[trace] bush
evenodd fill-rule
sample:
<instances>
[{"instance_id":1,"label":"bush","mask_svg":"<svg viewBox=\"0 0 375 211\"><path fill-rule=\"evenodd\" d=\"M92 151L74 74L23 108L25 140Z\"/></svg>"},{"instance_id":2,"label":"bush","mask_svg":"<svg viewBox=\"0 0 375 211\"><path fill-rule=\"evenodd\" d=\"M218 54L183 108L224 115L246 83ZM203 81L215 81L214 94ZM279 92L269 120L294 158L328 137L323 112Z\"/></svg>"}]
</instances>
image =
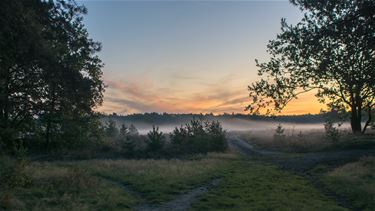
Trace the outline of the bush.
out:
<instances>
[{"instance_id":1,"label":"bush","mask_svg":"<svg viewBox=\"0 0 375 211\"><path fill-rule=\"evenodd\" d=\"M200 153L215 152L224 151L227 147L226 137L226 133L223 129L221 125L218 121L208 121L204 122L200 120L193 120L184 126L176 127L170 135L172 147L175 153L180 153L184 154L191 153Z\"/></svg>"},{"instance_id":2,"label":"bush","mask_svg":"<svg viewBox=\"0 0 375 211\"><path fill-rule=\"evenodd\" d=\"M117 138L118 134L119 134L119 130L118 129L115 121L111 120L109 120L106 124L105 129L105 133L107 137L116 138Z\"/></svg>"},{"instance_id":3,"label":"bush","mask_svg":"<svg viewBox=\"0 0 375 211\"><path fill-rule=\"evenodd\" d=\"M326 138L334 143L336 143L338 142L340 137L339 131L335 126L334 128L334 123L332 122L333 121L327 120L324 125Z\"/></svg>"},{"instance_id":4,"label":"bush","mask_svg":"<svg viewBox=\"0 0 375 211\"><path fill-rule=\"evenodd\" d=\"M221 125L220 122L216 121L211 121L213 122L206 122L206 130L210 139L210 148L214 151L224 151L228 147L226 139L226 134Z\"/></svg>"},{"instance_id":5,"label":"bush","mask_svg":"<svg viewBox=\"0 0 375 211\"><path fill-rule=\"evenodd\" d=\"M285 140L286 135L284 133L285 129L283 128L281 124L279 124L276 129L274 135L274 140L278 141L282 141Z\"/></svg>"},{"instance_id":6,"label":"bush","mask_svg":"<svg viewBox=\"0 0 375 211\"><path fill-rule=\"evenodd\" d=\"M0 172L0 208L9 208L11 205L11 198L14 193L15 189L19 187L23 187L27 186L31 184L31 177L26 172L26 170L28 163L25 159L15 159L8 157L4 156L0 158L0 167L1 165Z\"/></svg>"},{"instance_id":7,"label":"bush","mask_svg":"<svg viewBox=\"0 0 375 211\"><path fill-rule=\"evenodd\" d=\"M148 139L147 144L147 150L153 152L161 150L164 144L164 140L165 138L163 133L159 131L159 128L154 126L153 127L152 131L150 131L147 135Z\"/></svg>"}]
</instances>

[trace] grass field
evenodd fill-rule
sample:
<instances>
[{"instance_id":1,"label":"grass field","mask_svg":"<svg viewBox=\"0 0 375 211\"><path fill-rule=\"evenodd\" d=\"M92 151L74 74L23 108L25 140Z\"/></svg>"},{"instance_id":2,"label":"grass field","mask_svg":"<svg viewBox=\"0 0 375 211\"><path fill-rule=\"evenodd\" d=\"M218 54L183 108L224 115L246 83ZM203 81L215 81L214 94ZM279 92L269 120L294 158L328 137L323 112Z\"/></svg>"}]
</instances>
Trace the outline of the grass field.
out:
<instances>
[{"instance_id":1,"label":"grass field","mask_svg":"<svg viewBox=\"0 0 375 211\"><path fill-rule=\"evenodd\" d=\"M279 208L287 210L345 210L332 199L326 197L306 179L271 165L247 160L235 154L228 153L224 154L211 154L194 157L188 160L92 160L72 162L33 162L26 164L23 170L30 182L19 187L1 193L1 200L2 206L16 210L129 210L143 203L154 204L162 204L183 193L200 186L215 178L221 178L221 181L217 187L212 189L199 200L194 203L192 208L198 210L269 210Z\"/></svg>"},{"instance_id":2,"label":"grass field","mask_svg":"<svg viewBox=\"0 0 375 211\"><path fill-rule=\"evenodd\" d=\"M353 206L355 208L359 210L375 210L375 157L364 157L356 162L346 164L331 171L326 174L323 178L324 183L332 190L350 200L350 202Z\"/></svg>"},{"instance_id":3,"label":"grass field","mask_svg":"<svg viewBox=\"0 0 375 211\"><path fill-rule=\"evenodd\" d=\"M302 177L294 175L288 172L279 169L274 166L247 161L240 159L232 163L231 168L225 172L224 181L217 189L210 192L194 205L194 208L198 210L288 210L346 210L341 207L333 200L328 198L321 193L308 181Z\"/></svg>"},{"instance_id":4,"label":"grass field","mask_svg":"<svg viewBox=\"0 0 375 211\"><path fill-rule=\"evenodd\" d=\"M25 177L9 183L19 183L9 188L0 190L1 204L2 208L10 208L16 210L114 210L125 210L143 202L158 204L172 199L175 195L189 190L213 178L220 176L222 171L230 164L230 160L236 157L232 154L210 154L206 156L197 156L189 160L92 160L72 162L34 162L26 164L22 169L22 173ZM21 184L20 180L29 180L26 184ZM129 186L132 191L125 190L123 186ZM21 173L17 168L17 174Z\"/></svg>"},{"instance_id":5,"label":"grass field","mask_svg":"<svg viewBox=\"0 0 375 211\"><path fill-rule=\"evenodd\" d=\"M93 176L89 172L77 167L69 167L61 164L53 163L31 163L25 167L25 174L30 182L20 187L15 187L5 192L1 192L1 204L3 208L8 208L12 210L114 210L122 208L129 208L137 203L138 199L128 193L123 191L120 187L116 186L111 183Z\"/></svg>"},{"instance_id":6,"label":"grass field","mask_svg":"<svg viewBox=\"0 0 375 211\"><path fill-rule=\"evenodd\" d=\"M308 130L301 132L288 132L284 134L286 136L279 138L274 138L274 131L270 130L271 131L253 132L246 131L240 132L236 132L235 135L237 135L249 143L260 149L262 149L274 151L303 153L310 152L327 151L342 150L365 149L375 149L375 135L357 136L343 132L339 136L337 141L333 141L326 137L323 131Z\"/></svg>"},{"instance_id":7,"label":"grass field","mask_svg":"<svg viewBox=\"0 0 375 211\"><path fill-rule=\"evenodd\" d=\"M175 159L169 160L155 160L151 159L145 160L98 160L84 161L77 163L71 163L72 166L78 165L88 170L94 175L127 185L133 190L142 195L147 202L158 204L172 199L175 195L183 193L208 181L221 175L223 171L229 167L231 160L235 159L236 155L232 154L219 154L213 153L206 156L198 156L194 157L190 160L179 160Z\"/></svg>"},{"instance_id":8,"label":"grass field","mask_svg":"<svg viewBox=\"0 0 375 211\"><path fill-rule=\"evenodd\" d=\"M182 196L201 191L198 198L188 199L188 207L194 210L344 210L350 208L361 210L375 210L375 160L373 156L363 157L363 153L373 153L374 140L351 140L339 148L335 147L333 151L326 147L332 143L326 144L324 152L304 153L297 149L307 148L316 149L325 140L320 140L314 143L309 141L298 143L298 139L288 140L274 147L274 141L264 142L262 147L257 145L252 136L246 135L251 138L242 143L254 143L260 153L263 147L267 149L279 149L285 153L263 155L254 157L246 155L247 159L236 152L218 153L209 153L205 155L196 155L183 159L95 159L76 161L55 161L33 162L22 159L18 160L7 157L0 157L0 209L15 210L131 210L141 207L161 208ZM220 181L213 186L209 186L213 181ZM307 164L312 166L303 170ZM352 149L363 149L358 152ZM321 163L315 161L320 159Z\"/></svg>"}]
</instances>

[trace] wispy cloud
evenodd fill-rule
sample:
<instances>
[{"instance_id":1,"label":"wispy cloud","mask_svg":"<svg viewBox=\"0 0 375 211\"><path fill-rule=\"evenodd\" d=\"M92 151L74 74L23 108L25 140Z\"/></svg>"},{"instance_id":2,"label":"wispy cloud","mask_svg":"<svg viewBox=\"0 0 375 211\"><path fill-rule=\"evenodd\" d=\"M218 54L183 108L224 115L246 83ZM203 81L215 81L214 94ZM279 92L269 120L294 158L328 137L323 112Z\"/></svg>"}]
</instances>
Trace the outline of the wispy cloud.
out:
<instances>
[{"instance_id":1,"label":"wispy cloud","mask_svg":"<svg viewBox=\"0 0 375 211\"><path fill-rule=\"evenodd\" d=\"M147 81L139 80L135 81L107 80L105 81L108 86L107 92L105 94L104 105L98 110L109 113L114 112L120 113L151 112L195 113L205 113L242 112L245 105L243 105L247 98L246 87L238 89L234 89L230 87L223 86L223 81L229 82L231 79L226 76L225 79L220 79L202 90L196 91L188 91L184 93L170 87L160 87L153 81ZM182 76L179 80L185 80Z\"/></svg>"},{"instance_id":2,"label":"wispy cloud","mask_svg":"<svg viewBox=\"0 0 375 211\"><path fill-rule=\"evenodd\" d=\"M108 113L116 112L123 114L143 112L197 113L229 113L233 112L238 113L243 113L245 108L249 102L246 84L236 84L234 76L229 75L209 82L210 85L202 86L198 89L180 90L173 86L166 86L162 81L151 80L147 77L140 77L139 79L125 80L121 80L107 79L106 81L108 88L105 94L104 105L97 110ZM314 98L313 94L307 94L292 102L284 109L283 114L319 113L321 106ZM190 87L196 87L202 82L198 80L190 83ZM177 84L186 79L175 79Z\"/></svg>"}]
</instances>

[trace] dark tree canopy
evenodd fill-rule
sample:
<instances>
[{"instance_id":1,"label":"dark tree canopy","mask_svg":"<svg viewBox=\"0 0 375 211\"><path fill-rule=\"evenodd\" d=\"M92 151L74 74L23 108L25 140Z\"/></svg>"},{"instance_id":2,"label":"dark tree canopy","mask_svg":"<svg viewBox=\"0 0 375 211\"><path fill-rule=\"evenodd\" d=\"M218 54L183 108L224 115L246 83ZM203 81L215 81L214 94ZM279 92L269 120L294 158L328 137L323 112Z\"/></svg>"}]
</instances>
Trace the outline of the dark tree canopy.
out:
<instances>
[{"instance_id":1,"label":"dark tree canopy","mask_svg":"<svg viewBox=\"0 0 375 211\"><path fill-rule=\"evenodd\" d=\"M59 1L23 0L19 1L5 0L0 2L0 131L0 143L10 146L14 144L14 140L22 138L31 133L35 136L37 126L45 138L47 145L51 140L51 135L56 139L63 137L72 139L83 133L77 132L87 126L87 119L93 115L92 109L102 102L104 87L102 80L102 61L95 55L100 49L100 44L89 38L88 33L82 21L87 11L85 7L77 5L75 1Z\"/></svg>"},{"instance_id":2,"label":"dark tree canopy","mask_svg":"<svg viewBox=\"0 0 375 211\"><path fill-rule=\"evenodd\" d=\"M258 74L263 78L249 87L251 102L247 109L254 114L265 110L267 114L280 111L292 100L297 98L299 94L313 90L317 92L316 97L330 108L336 110L349 111L351 115L351 126L354 133L364 132L371 121L371 115L375 100L375 0L334 0L330 1L320 0L291 0L291 3L299 7L305 13L303 18L296 26L287 24L285 19L281 20L282 29L275 39L270 41L267 48L271 58L268 62L262 63L256 61L259 68ZM361 124L364 110L368 113L368 119L363 129Z\"/></svg>"}]
</instances>

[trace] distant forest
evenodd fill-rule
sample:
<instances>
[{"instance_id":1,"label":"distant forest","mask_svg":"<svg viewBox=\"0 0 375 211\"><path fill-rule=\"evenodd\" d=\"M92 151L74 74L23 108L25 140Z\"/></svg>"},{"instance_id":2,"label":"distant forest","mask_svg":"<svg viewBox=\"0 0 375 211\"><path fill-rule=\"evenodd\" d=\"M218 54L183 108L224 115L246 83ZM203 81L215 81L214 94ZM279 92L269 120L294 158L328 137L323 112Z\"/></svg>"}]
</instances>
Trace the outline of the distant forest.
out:
<instances>
[{"instance_id":1,"label":"distant forest","mask_svg":"<svg viewBox=\"0 0 375 211\"><path fill-rule=\"evenodd\" d=\"M144 123L156 125L173 124L179 124L182 122L188 122L193 119L212 120L223 121L233 119L249 120L258 121L267 121L272 122L276 121L288 123L320 123L324 122L328 120L333 121L339 121L341 120L337 114L337 112L331 112L316 114L292 115L268 116L258 115L242 114L234 113L230 114L226 113L218 115L215 115L211 113L207 114L195 114L191 113L185 114L161 113L152 112L150 113L138 113L125 115L121 115L116 113L110 114L101 114L102 119L105 120L111 119L119 122L138 123Z\"/></svg>"}]
</instances>

